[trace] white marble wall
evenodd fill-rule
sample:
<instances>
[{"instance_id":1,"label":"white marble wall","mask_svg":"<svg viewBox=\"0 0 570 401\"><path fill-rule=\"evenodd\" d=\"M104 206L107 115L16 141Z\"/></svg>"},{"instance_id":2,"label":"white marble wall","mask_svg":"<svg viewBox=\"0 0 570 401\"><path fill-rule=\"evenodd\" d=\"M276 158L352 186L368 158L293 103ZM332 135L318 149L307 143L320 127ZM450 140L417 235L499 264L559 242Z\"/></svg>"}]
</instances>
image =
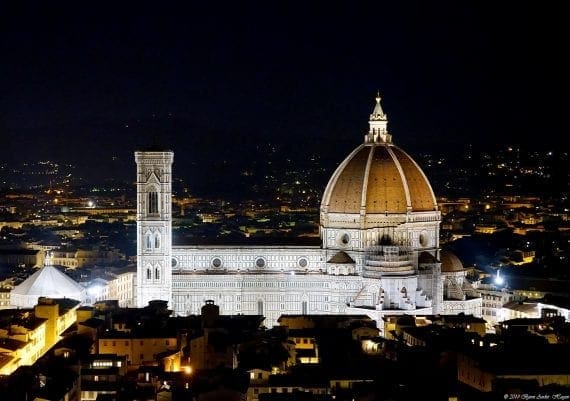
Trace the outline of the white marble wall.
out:
<instances>
[{"instance_id":1,"label":"white marble wall","mask_svg":"<svg viewBox=\"0 0 570 401\"><path fill-rule=\"evenodd\" d=\"M362 288L362 278L358 276L331 276L319 273L231 273L209 274L201 272L175 271L173 275L173 308L177 315L198 314L205 301L210 299L220 306L220 314L263 314L266 318L265 323L267 327L275 325L279 316L283 314L316 314L343 313L350 302Z\"/></svg>"}]
</instances>

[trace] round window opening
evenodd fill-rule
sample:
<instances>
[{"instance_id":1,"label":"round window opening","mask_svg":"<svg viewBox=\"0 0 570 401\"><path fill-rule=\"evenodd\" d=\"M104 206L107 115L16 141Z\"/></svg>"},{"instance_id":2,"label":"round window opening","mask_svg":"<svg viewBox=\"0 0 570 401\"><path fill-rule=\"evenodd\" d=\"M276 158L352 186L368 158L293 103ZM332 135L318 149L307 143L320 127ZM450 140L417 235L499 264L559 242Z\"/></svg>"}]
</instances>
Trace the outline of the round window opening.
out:
<instances>
[{"instance_id":1,"label":"round window opening","mask_svg":"<svg viewBox=\"0 0 570 401\"><path fill-rule=\"evenodd\" d=\"M347 245L349 243L350 239L349 235L346 233L341 236L341 242L343 245Z\"/></svg>"},{"instance_id":2,"label":"round window opening","mask_svg":"<svg viewBox=\"0 0 570 401\"><path fill-rule=\"evenodd\" d=\"M265 261L263 258L258 258L256 261L256 265L258 268L262 268L265 267L266 262Z\"/></svg>"},{"instance_id":3,"label":"round window opening","mask_svg":"<svg viewBox=\"0 0 570 401\"><path fill-rule=\"evenodd\" d=\"M172 258L171 260L171 264L172 268L176 268L178 265L178 260L176 258Z\"/></svg>"},{"instance_id":4,"label":"round window opening","mask_svg":"<svg viewBox=\"0 0 570 401\"><path fill-rule=\"evenodd\" d=\"M221 267L222 263L221 259L219 258L214 258L212 261L212 266L216 268L217 268Z\"/></svg>"},{"instance_id":5,"label":"round window opening","mask_svg":"<svg viewBox=\"0 0 570 401\"><path fill-rule=\"evenodd\" d=\"M419 241L421 246L426 247L428 244L428 238L426 233L422 233L421 235L420 233Z\"/></svg>"},{"instance_id":6,"label":"round window opening","mask_svg":"<svg viewBox=\"0 0 570 401\"><path fill-rule=\"evenodd\" d=\"M307 267L308 263L307 259L306 258L302 258L298 261L298 265L302 268L303 268Z\"/></svg>"}]
</instances>

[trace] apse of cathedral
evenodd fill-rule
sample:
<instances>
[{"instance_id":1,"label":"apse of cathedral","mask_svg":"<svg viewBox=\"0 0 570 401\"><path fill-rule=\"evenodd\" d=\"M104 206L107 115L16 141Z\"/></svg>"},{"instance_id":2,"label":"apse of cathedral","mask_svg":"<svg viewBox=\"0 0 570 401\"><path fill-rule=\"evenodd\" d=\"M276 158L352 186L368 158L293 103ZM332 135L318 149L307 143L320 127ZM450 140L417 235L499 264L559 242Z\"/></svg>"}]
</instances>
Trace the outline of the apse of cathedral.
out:
<instances>
[{"instance_id":1,"label":"apse of cathedral","mask_svg":"<svg viewBox=\"0 0 570 401\"><path fill-rule=\"evenodd\" d=\"M136 305L143 308L152 300L166 300L176 315L199 314L206 300L213 300L224 314L264 314L266 326L271 327L282 314L365 314L380 322L385 315L412 314L420 315L465 313L481 316L481 301L467 282L461 261L442 255L438 241L441 217L431 185L419 165L404 151L393 143L388 127L388 120L378 95L369 120L369 131L364 135L363 142L342 161L328 182L320 206L320 246L173 246L171 200L172 167L174 156L172 151L153 149L135 152L137 171L137 254Z\"/></svg>"}]
</instances>

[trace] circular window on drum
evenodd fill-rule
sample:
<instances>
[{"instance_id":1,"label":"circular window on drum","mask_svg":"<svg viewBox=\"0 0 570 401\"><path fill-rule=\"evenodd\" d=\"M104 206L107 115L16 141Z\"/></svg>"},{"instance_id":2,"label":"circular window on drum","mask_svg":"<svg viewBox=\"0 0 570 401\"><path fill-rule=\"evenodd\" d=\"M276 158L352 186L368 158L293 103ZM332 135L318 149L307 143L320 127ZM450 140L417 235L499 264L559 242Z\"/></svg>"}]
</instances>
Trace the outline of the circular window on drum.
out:
<instances>
[{"instance_id":1,"label":"circular window on drum","mask_svg":"<svg viewBox=\"0 0 570 401\"><path fill-rule=\"evenodd\" d=\"M264 268L266 266L266 262L264 258L260 257L258 258L257 258L255 263L257 268Z\"/></svg>"},{"instance_id":2,"label":"circular window on drum","mask_svg":"<svg viewBox=\"0 0 570 401\"><path fill-rule=\"evenodd\" d=\"M305 258L300 258L298 261L298 266L302 268L306 268L308 265L308 260Z\"/></svg>"},{"instance_id":3,"label":"circular window on drum","mask_svg":"<svg viewBox=\"0 0 570 401\"><path fill-rule=\"evenodd\" d=\"M171 266L174 270L175 269L179 267L179 262L177 258L172 257L171 260Z\"/></svg>"},{"instance_id":4,"label":"circular window on drum","mask_svg":"<svg viewBox=\"0 0 570 401\"><path fill-rule=\"evenodd\" d=\"M340 244L345 246L348 245L350 241L350 237L348 233L342 233L339 240L340 242Z\"/></svg>"},{"instance_id":5,"label":"circular window on drum","mask_svg":"<svg viewBox=\"0 0 570 401\"><path fill-rule=\"evenodd\" d=\"M220 258L216 257L217 258L212 259L211 263L212 267L216 268L220 268L222 265L222 260Z\"/></svg>"}]
</instances>

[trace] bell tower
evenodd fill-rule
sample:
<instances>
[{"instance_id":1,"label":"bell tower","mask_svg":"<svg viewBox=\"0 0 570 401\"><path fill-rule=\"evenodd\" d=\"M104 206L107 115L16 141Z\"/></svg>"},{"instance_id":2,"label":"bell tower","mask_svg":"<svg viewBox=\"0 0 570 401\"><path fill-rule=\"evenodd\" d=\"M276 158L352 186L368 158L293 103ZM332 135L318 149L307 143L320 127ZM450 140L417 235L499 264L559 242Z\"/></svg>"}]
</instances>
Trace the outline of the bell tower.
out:
<instances>
[{"instance_id":1,"label":"bell tower","mask_svg":"<svg viewBox=\"0 0 570 401\"><path fill-rule=\"evenodd\" d=\"M147 306L150 300L161 300L168 301L171 306L172 285L171 252L172 239L171 224L172 220L171 209L171 193L172 181L171 171L173 160L173 151L157 150L135 151L135 159L137 167L137 249L136 306L141 307Z\"/></svg>"}]
</instances>

